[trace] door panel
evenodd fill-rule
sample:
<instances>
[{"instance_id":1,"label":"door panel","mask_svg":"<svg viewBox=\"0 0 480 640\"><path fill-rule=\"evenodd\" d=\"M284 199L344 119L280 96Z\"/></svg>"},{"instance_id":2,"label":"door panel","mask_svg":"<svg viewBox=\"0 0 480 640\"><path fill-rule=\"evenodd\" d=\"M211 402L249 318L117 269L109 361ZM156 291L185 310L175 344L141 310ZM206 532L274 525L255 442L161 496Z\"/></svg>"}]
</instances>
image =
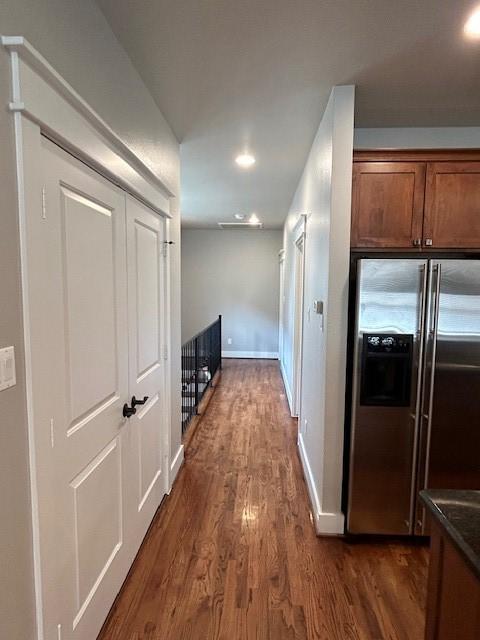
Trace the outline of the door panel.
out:
<instances>
[{"instance_id":1,"label":"door panel","mask_svg":"<svg viewBox=\"0 0 480 640\"><path fill-rule=\"evenodd\" d=\"M417 424L416 420L419 386L419 363L421 359L423 342L422 337L426 260L360 260L357 297L352 422L349 501L347 525L349 533L396 534L410 534L414 487L413 478ZM366 356L368 338L391 336L411 345L409 349L409 385L408 402L391 402L387 397L385 402L368 403L362 400L363 377L368 370ZM392 355L380 354L393 367L404 360L400 351Z\"/></svg>"},{"instance_id":2,"label":"door panel","mask_svg":"<svg viewBox=\"0 0 480 640\"><path fill-rule=\"evenodd\" d=\"M130 369L129 382L130 394L142 401L147 396L145 403L137 406L137 413L131 418L132 432L132 446L135 452L134 461L135 490L132 496L132 511L135 515L133 539L141 541L165 492L164 455L165 412L164 365L162 350L164 335L164 271L163 250L165 235L164 220L132 197L127 197L127 241L128 263L129 327L129 344L130 362L136 364Z\"/></svg>"},{"instance_id":3,"label":"door panel","mask_svg":"<svg viewBox=\"0 0 480 640\"><path fill-rule=\"evenodd\" d=\"M435 489L449 488L456 489L477 489L480 485L480 430L478 426L480 411L480 261L441 260L432 264L431 307L429 318L429 342L426 354L425 381L423 404L423 419L420 444L420 466L418 491L424 488ZM417 533L425 533L423 508L419 505L417 511Z\"/></svg>"},{"instance_id":4,"label":"door panel","mask_svg":"<svg viewBox=\"0 0 480 640\"><path fill-rule=\"evenodd\" d=\"M480 248L480 162L438 162L440 163L428 163L425 202L425 218L424 239L430 241L427 246L435 248Z\"/></svg>"},{"instance_id":5,"label":"door panel","mask_svg":"<svg viewBox=\"0 0 480 640\"><path fill-rule=\"evenodd\" d=\"M355 162L353 168L352 217L352 233L351 242L353 247L410 248L420 242L422 235L425 171L425 163L405 162Z\"/></svg>"},{"instance_id":6,"label":"door panel","mask_svg":"<svg viewBox=\"0 0 480 640\"><path fill-rule=\"evenodd\" d=\"M138 509L142 508L152 489L152 483L158 481L162 463L161 457L162 449L161 431L159 427L161 427L160 398L157 393L149 402L143 411L140 412L137 419L139 423L138 432L138 442L139 478Z\"/></svg>"},{"instance_id":7,"label":"door panel","mask_svg":"<svg viewBox=\"0 0 480 640\"><path fill-rule=\"evenodd\" d=\"M60 190L61 204L62 248L64 288L65 340L66 364L69 386L69 431L88 423L92 416L115 396L117 386L116 325L115 295L116 275L114 256L115 248L114 218L111 210L62 186Z\"/></svg>"},{"instance_id":8,"label":"door panel","mask_svg":"<svg viewBox=\"0 0 480 640\"><path fill-rule=\"evenodd\" d=\"M121 485L118 480L121 469L120 446L117 437L71 482L72 494L74 507L76 583L77 587L75 624L82 615L104 574L115 560L116 555L122 544L122 523L121 512L122 506Z\"/></svg>"},{"instance_id":9,"label":"door panel","mask_svg":"<svg viewBox=\"0 0 480 640\"><path fill-rule=\"evenodd\" d=\"M32 370L42 568L44 630L46 638L58 637L60 629L62 640L81 640L95 638L132 562L124 544L126 525L126 488L129 483L128 453L125 449L125 434L129 427L122 415L122 405L128 398L128 351L125 238L125 196L120 190L46 139L42 139L41 156L46 205L43 217L32 210L27 221Z\"/></svg>"},{"instance_id":10,"label":"door panel","mask_svg":"<svg viewBox=\"0 0 480 640\"><path fill-rule=\"evenodd\" d=\"M136 333L137 345L137 380L146 370L159 363L160 308L159 265L161 248L157 230L144 225L139 220L135 220L135 250L136 264L135 264L137 321Z\"/></svg>"}]
</instances>

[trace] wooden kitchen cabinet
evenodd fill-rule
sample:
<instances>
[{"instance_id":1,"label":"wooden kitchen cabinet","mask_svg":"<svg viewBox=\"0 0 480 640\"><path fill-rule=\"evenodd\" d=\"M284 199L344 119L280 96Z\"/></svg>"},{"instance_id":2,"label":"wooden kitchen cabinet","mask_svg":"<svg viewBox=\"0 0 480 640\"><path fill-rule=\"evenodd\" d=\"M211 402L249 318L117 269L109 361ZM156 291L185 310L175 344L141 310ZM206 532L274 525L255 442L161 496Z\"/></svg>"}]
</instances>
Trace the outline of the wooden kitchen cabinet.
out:
<instances>
[{"instance_id":1,"label":"wooden kitchen cabinet","mask_svg":"<svg viewBox=\"0 0 480 640\"><path fill-rule=\"evenodd\" d=\"M420 246L422 237L426 164L410 162L355 162L353 170L352 213L352 247L365 247L398 248Z\"/></svg>"},{"instance_id":2,"label":"wooden kitchen cabinet","mask_svg":"<svg viewBox=\"0 0 480 640\"><path fill-rule=\"evenodd\" d=\"M424 233L425 241L431 238L431 246L435 248L480 248L480 161L476 162L447 162L429 163L427 167L425 202Z\"/></svg>"},{"instance_id":3,"label":"wooden kitchen cabinet","mask_svg":"<svg viewBox=\"0 0 480 640\"><path fill-rule=\"evenodd\" d=\"M475 151L465 154L468 158L456 159L454 154L449 158L446 152L438 152L438 161L434 152L428 152L422 157L422 153L412 153L412 160L393 153L389 160L386 152L379 153L379 161L375 161L375 152L371 152L370 160L355 160L353 167L351 248L439 250L443 249L480 249L480 153Z\"/></svg>"},{"instance_id":4,"label":"wooden kitchen cabinet","mask_svg":"<svg viewBox=\"0 0 480 640\"><path fill-rule=\"evenodd\" d=\"M427 600L427 606L425 640L478 640L480 636L480 583L467 564L444 531L436 522L432 522L430 563Z\"/></svg>"}]
</instances>

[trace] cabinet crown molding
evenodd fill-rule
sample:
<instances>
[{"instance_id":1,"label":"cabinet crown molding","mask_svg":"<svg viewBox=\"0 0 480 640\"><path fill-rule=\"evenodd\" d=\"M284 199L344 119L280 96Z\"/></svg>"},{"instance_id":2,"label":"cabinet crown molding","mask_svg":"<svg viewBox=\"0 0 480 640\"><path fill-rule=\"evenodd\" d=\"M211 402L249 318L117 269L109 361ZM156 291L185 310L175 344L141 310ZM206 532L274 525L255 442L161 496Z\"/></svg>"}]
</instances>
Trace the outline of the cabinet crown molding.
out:
<instances>
[{"instance_id":1,"label":"cabinet crown molding","mask_svg":"<svg viewBox=\"0 0 480 640\"><path fill-rule=\"evenodd\" d=\"M362 149L354 150L353 158L354 162L366 162L370 161L375 162L427 162L470 161L468 160L476 161L480 160L480 149L455 149Z\"/></svg>"}]
</instances>

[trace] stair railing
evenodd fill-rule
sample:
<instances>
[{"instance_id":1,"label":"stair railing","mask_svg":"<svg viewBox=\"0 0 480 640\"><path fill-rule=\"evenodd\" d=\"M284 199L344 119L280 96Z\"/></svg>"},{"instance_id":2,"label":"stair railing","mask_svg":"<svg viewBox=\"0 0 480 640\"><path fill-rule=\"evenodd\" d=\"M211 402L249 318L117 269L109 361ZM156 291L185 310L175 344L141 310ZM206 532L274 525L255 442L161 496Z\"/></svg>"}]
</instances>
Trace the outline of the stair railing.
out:
<instances>
[{"instance_id":1,"label":"stair railing","mask_svg":"<svg viewBox=\"0 0 480 640\"><path fill-rule=\"evenodd\" d=\"M181 363L182 367L182 435L186 432L193 416L198 414L198 407L206 391L211 385L215 375L221 367L221 349L222 317L220 314L215 321L188 341L182 347Z\"/></svg>"}]
</instances>

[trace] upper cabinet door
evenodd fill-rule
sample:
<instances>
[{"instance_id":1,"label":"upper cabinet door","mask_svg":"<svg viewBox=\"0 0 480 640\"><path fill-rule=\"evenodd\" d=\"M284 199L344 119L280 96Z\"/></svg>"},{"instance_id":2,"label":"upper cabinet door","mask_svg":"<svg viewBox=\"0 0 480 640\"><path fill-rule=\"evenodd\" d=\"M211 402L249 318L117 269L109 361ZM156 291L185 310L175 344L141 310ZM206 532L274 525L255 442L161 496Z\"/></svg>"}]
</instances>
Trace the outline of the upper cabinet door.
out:
<instances>
[{"instance_id":1,"label":"upper cabinet door","mask_svg":"<svg viewBox=\"0 0 480 640\"><path fill-rule=\"evenodd\" d=\"M480 248L480 162L437 162L428 164L425 203L424 246L436 248Z\"/></svg>"},{"instance_id":2,"label":"upper cabinet door","mask_svg":"<svg viewBox=\"0 0 480 640\"><path fill-rule=\"evenodd\" d=\"M420 247L422 235L425 175L426 165L421 162L355 162L353 168L352 217L352 226L351 243L353 247L404 248Z\"/></svg>"}]
</instances>

